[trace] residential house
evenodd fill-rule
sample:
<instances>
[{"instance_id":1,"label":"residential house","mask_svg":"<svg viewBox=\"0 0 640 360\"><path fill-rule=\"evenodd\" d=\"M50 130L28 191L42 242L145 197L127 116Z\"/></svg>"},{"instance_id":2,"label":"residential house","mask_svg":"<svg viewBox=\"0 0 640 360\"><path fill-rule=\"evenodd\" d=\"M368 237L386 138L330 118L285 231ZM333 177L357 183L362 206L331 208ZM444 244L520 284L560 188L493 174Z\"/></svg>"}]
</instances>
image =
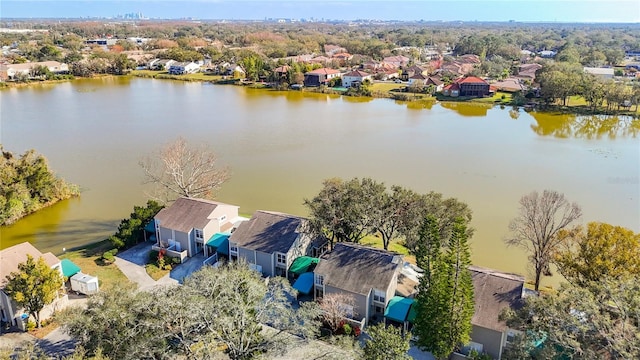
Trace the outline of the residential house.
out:
<instances>
[{"instance_id":1,"label":"residential house","mask_svg":"<svg viewBox=\"0 0 640 360\"><path fill-rule=\"evenodd\" d=\"M98 38L96 39L89 39L84 42L88 45L99 45L104 47L116 45L118 39L112 38Z\"/></svg>"},{"instance_id":2,"label":"residential house","mask_svg":"<svg viewBox=\"0 0 640 360\"><path fill-rule=\"evenodd\" d=\"M22 331L26 330L25 324L22 316L24 312L4 291L8 276L13 272L18 272L18 265L27 261L27 255L31 255L36 261L42 257L50 267L59 271L61 278L63 276L61 260L50 252L43 254L29 242L23 242L0 251L0 317L3 322L9 323L13 326L17 325ZM41 311L40 316L41 320L47 319L57 310L61 309L66 303L68 299L61 289L60 295L54 302L48 305Z\"/></svg>"},{"instance_id":3,"label":"residential house","mask_svg":"<svg viewBox=\"0 0 640 360\"><path fill-rule=\"evenodd\" d=\"M418 73L408 78L408 82L409 86L416 84L418 86L424 86L428 78L428 76L421 74L423 73Z\"/></svg>"},{"instance_id":4,"label":"residential house","mask_svg":"<svg viewBox=\"0 0 640 360\"><path fill-rule=\"evenodd\" d=\"M543 50L538 53L539 56L543 58L554 58L557 53L557 52L549 50Z\"/></svg>"},{"instance_id":5,"label":"residential house","mask_svg":"<svg viewBox=\"0 0 640 360\"><path fill-rule=\"evenodd\" d=\"M341 73L337 70L329 68L321 68L305 73L304 76L304 85L308 87L320 86L321 85L326 85L331 79L339 77Z\"/></svg>"},{"instance_id":6,"label":"residential house","mask_svg":"<svg viewBox=\"0 0 640 360\"><path fill-rule=\"evenodd\" d=\"M353 59L353 55L350 54L345 52L343 52L341 53L333 54L332 59L338 61L338 63L343 64L345 64L347 60L348 61Z\"/></svg>"},{"instance_id":7,"label":"residential house","mask_svg":"<svg viewBox=\"0 0 640 360\"><path fill-rule=\"evenodd\" d=\"M446 96L454 97L458 97L460 94L460 88L459 83L455 82L450 84L443 87L442 94Z\"/></svg>"},{"instance_id":8,"label":"residential house","mask_svg":"<svg viewBox=\"0 0 640 360\"><path fill-rule=\"evenodd\" d=\"M222 74L228 76L232 76L236 77L243 78L247 75L244 69L240 65L236 64L230 64L226 66L227 67L223 70Z\"/></svg>"},{"instance_id":9,"label":"residential house","mask_svg":"<svg viewBox=\"0 0 640 360\"><path fill-rule=\"evenodd\" d=\"M536 76L536 72L542 68L542 65L536 63L532 63L530 64L524 64L520 65L518 69L518 73L516 77L524 80L528 80L532 82L534 81Z\"/></svg>"},{"instance_id":10,"label":"residential house","mask_svg":"<svg viewBox=\"0 0 640 360\"><path fill-rule=\"evenodd\" d=\"M166 249L168 256L180 257L183 261L184 257L192 257L200 253L208 254L208 250L205 246L217 233L228 233L239 223L238 211L239 207L219 202L201 199L181 197L167 207L158 212L154 218L157 243L153 248Z\"/></svg>"},{"instance_id":11,"label":"residential house","mask_svg":"<svg viewBox=\"0 0 640 360\"><path fill-rule=\"evenodd\" d=\"M408 57L400 55L396 56L392 56L386 57L383 59L383 63L385 63L390 64L396 68L398 68L406 66L411 61Z\"/></svg>"},{"instance_id":12,"label":"residential house","mask_svg":"<svg viewBox=\"0 0 640 360\"><path fill-rule=\"evenodd\" d=\"M398 79L399 77L398 71L393 69L385 70L379 69L376 73L376 77L380 79L381 80L387 80Z\"/></svg>"},{"instance_id":13,"label":"residential house","mask_svg":"<svg viewBox=\"0 0 640 360\"><path fill-rule=\"evenodd\" d=\"M256 211L249 221L241 223L229 238L229 252L231 260L244 259L254 268L266 276L283 276L288 277L289 268L296 258L303 256L318 256L325 251L327 244L326 239L320 239L313 236L308 230L308 219L283 213L264 211Z\"/></svg>"},{"instance_id":14,"label":"residential house","mask_svg":"<svg viewBox=\"0 0 640 360\"><path fill-rule=\"evenodd\" d=\"M355 70L342 75L342 86L348 88L352 86L357 86L363 83L367 79L371 81L372 75L363 71L359 70Z\"/></svg>"},{"instance_id":15,"label":"residential house","mask_svg":"<svg viewBox=\"0 0 640 360\"><path fill-rule=\"evenodd\" d=\"M199 71L200 67L199 65L193 62L178 62L171 65L168 70L169 74L177 75L181 75L186 74L195 73Z\"/></svg>"},{"instance_id":16,"label":"residential house","mask_svg":"<svg viewBox=\"0 0 640 360\"><path fill-rule=\"evenodd\" d=\"M400 76L401 80L405 81L409 81L410 78L416 75L426 75L427 71L421 67L416 65L411 65L413 66L403 68L402 70L402 74Z\"/></svg>"},{"instance_id":17,"label":"residential house","mask_svg":"<svg viewBox=\"0 0 640 360\"><path fill-rule=\"evenodd\" d=\"M499 320L501 314L506 308L518 309L523 305L524 287L524 278L517 275L503 273L493 270L472 266L468 268L471 272L474 288L475 309L472 321L471 346L481 353L486 353L495 359L501 359L504 348L516 335L518 331L508 328L505 322Z\"/></svg>"},{"instance_id":18,"label":"residential house","mask_svg":"<svg viewBox=\"0 0 640 360\"><path fill-rule=\"evenodd\" d=\"M288 73L291 68L289 65L285 65L277 67L274 70L274 77L279 81L286 81L288 77Z\"/></svg>"},{"instance_id":19,"label":"residential house","mask_svg":"<svg viewBox=\"0 0 640 360\"><path fill-rule=\"evenodd\" d=\"M440 92L442 91L444 87L444 83L440 78L435 76L430 76L432 77L428 77L426 81L424 82L425 86L429 86L430 85L434 86L435 92Z\"/></svg>"},{"instance_id":20,"label":"residential house","mask_svg":"<svg viewBox=\"0 0 640 360\"><path fill-rule=\"evenodd\" d=\"M331 58L324 56L318 56L313 58L308 61L309 63L313 63L318 64L325 65L329 64L332 60Z\"/></svg>"},{"instance_id":21,"label":"residential house","mask_svg":"<svg viewBox=\"0 0 640 360\"><path fill-rule=\"evenodd\" d=\"M340 53L346 53L347 51L346 49L340 46L331 44L325 44L323 48L326 55L330 57Z\"/></svg>"},{"instance_id":22,"label":"residential house","mask_svg":"<svg viewBox=\"0 0 640 360\"><path fill-rule=\"evenodd\" d=\"M6 64L0 65L0 80L4 81L8 80L12 80L16 78L16 76L31 76L31 72L33 68L40 66L44 66L51 72L55 74L69 73L69 68L67 64L54 61L44 61L42 62L32 62L17 64Z\"/></svg>"},{"instance_id":23,"label":"residential house","mask_svg":"<svg viewBox=\"0 0 640 360\"><path fill-rule=\"evenodd\" d=\"M586 73L596 76L597 78L604 79L613 79L614 75L614 69L612 68L608 68L588 67L584 67L583 70Z\"/></svg>"},{"instance_id":24,"label":"residential house","mask_svg":"<svg viewBox=\"0 0 640 360\"><path fill-rule=\"evenodd\" d=\"M155 62L150 67L151 70L158 70L162 71L167 70L169 69L171 65L172 65L177 62L176 61L171 59L161 59Z\"/></svg>"},{"instance_id":25,"label":"residential house","mask_svg":"<svg viewBox=\"0 0 640 360\"><path fill-rule=\"evenodd\" d=\"M484 80L477 77L472 76L468 76L457 80L455 82L459 87L459 96L481 97L486 96L491 92L490 85Z\"/></svg>"},{"instance_id":26,"label":"residential house","mask_svg":"<svg viewBox=\"0 0 640 360\"><path fill-rule=\"evenodd\" d=\"M320 298L334 293L350 295L354 300L354 305L352 309L348 309L349 317L353 319L365 319L365 323L375 316L381 319L388 303L395 294L398 284L398 276L403 265L402 256L388 251L363 246L350 243L336 243L332 251L322 256L314 271L314 298Z\"/></svg>"},{"instance_id":27,"label":"residential house","mask_svg":"<svg viewBox=\"0 0 640 360\"><path fill-rule=\"evenodd\" d=\"M513 93L520 91L527 91L527 86L523 84L522 80L517 78L510 77L506 79L496 82L491 85L500 91Z\"/></svg>"}]
</instances>

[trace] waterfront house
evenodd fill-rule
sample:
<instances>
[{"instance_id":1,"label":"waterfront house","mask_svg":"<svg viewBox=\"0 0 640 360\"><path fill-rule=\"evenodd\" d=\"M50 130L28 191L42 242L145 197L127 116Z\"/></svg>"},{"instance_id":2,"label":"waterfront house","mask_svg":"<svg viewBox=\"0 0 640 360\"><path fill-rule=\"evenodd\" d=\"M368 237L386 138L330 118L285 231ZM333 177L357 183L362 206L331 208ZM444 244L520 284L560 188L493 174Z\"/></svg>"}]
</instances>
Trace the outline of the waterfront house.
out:
<instances>
[{"instance_id":1,"label":"waterfront house","mask_svg":"<svg viewBox=\"0 0 640 360\"><path fill-rule=\"evenodd\" d=\"M176 62L178 63L171 64L168 70L169 74L177 75L181 75L186 74L195 73L199 70L200 66L197 64L193 62Z\"/></svg>"},{"instance_id":2,"label":"waterfront house","mask_svg":"<svg viewBox=\"0 0 640 360\"><path fill-rule=\"evenodd\" d=\"M513 93L520 91L527 91L527 86L523 84L523 82L517 78L511 77L506 79L496 82L491 85L500 91Z\"/></svg>"},{"instance_id":3,"label":"waterfront house","mask_svg":"<svg viewBox=\"0 0 640 360\"><path fill-rule=\"evenodd\" d=\"M192 257L200 253L209 254L209 250L205 245L219 233L229 233L242 218L238 217L238 206L202 199L181 197L167 207L158 212L154 218L157 242L153 248L158 250L164 249L169 256L182 258Z\"/></svg>"},{"instance_id":4,"label":"waterfront house","mask_svg":"<svg viewBox=\"0 0 640 360\"><path fill-rule=\"evenodd\" d=\"M36 262L42 257L50 267L59 271L61 277L63 277L63 273L61 261L54 255L50 252L43 254L29 242L23 242L0 251L0 317L3 322L8 323L19 328L24 331L26 330L25 324L23 320L24 309L18 307L16 303L4 292L4 288L7 282L7 277L13 272L18 272L18 265L27 261L27 255L32 256ZM52 316L54 312L61 309L66 303L68 299L61 288L60 294L56 300L50 304L45 306L40 314L41 320L45 320Z\"/></svg>"},{"instance_id":5,"label":"waterfront house","mask_svg":"<svg viewBox=\"0 0 640 360\"><path fill-rule=\"evenodd\" d=\"M443 94L454 97L457 96L479 97L488 96L491 90L489 85L486 81L477 77L472 76L468 76L457 80L443 89Z\"/></svg>"},{"instance_id":6,"label":"waterfront house","mask_svg":"<svg viewBox=\"0 0 640 360\"><path fill-rule=\"evenodd\" d=\"M364 319L365 324L375 316L381 319L389 301L395 295L398 283L398 276L403 265L402 256L392 252L349 243L336 243L331 252L320 257L319 262L314 270L314 297L317 299L333 293L342 293L353 297L355 306L347 311L351 319Z\"/></svg>"},{"instance_id":7,"label":"waterfront house","mask_svg":"<svg viewBox=\"0 0 640 360\"><path fill-rule=\"evenodd\" d=\"M327 247L327 239L319 239L313 236L308 230L308 219L284 213L265 211L260 210L255 212L249 220L240 224L231 235L229 239L229 252L231 260L243 259L249 263L251 267L267 276L283 276L288 277L289 268L296 258L303 256L319 256Z\"/></svg>"},{"instance_id":8,"label":"waterfront house","mask_svg":"<svg viewBox=\"0 0 640 360\"><path fill-rule=\"evenodd\" d=\"M366 79L371 80L372 75L363 71L359 70L355 70L342 75L342 86L348 88L352 86L357 86L363 83Z\"/></svg>"},{"instance_id":9,"label":"waterfront house","mask_svg":"<svg viewBox=\"0 0 640 360\"><path fill-rule=\"evenodd\" d=\"M429 76L425 82L426 87L427 86L431 85L435 88L435 92L440 92L442 91L444 87L444 83L439 77L431 76L430 78Z\"/></svg>"},{"instance_id":10,"label":"waterfront house","mask_svg":"<svg viewBox=\"0 0 640 360\"><path fill-rule=\"evenodd\" d=\"M518 67L518 74L515 76L518 78L531 81L535 80L536 74L536 72L542 68L542 65L536 63L532 63L530 64L523 64Z\"/></svg>"},{"instance_id":11,"label":"waterfront house","mask_svg":"<svg viewBox=\"0 0 640 360\"><path fill-rule=\"evenodd\" d=\"M460 95L460 88L459 83L455 82L448 85L444 86L442 90L442 94L446 96L457 97Z\"/></svg>"},{"instance_id":12,"label":"waterfront house","mask_svg":"<svg viewBox=\"0 0 640 360\"><path fill-rule=\"evenodd\" d=\"M401 76L401 80L405 81L409 81L410 78L416 75L425 75L427 74L427 70L421 67L416 65L413 65L409 67L404 67L402 70Z\"/></svg>"},{"instance_id":13,"label":"waterfront house","mask_svg":"<svg viewBox=\"0 0 640 360\"><path fill-rule=\"evenodd\" d=\"M3 81L16 79L16 77L25 76L31 78L32 70L37 67L46 67L51 72L55 74L64 74L69 72L69 68L67 64L54 61L44 61L42 62L30 62L18 64L4 64L0 65L0 80Z\"/></svg>"},{"instance_id":14,"label":"waterfront house","mask_svg":"<svg viewBox=\"0 0 640 360\"><path fill-rule=\"evenodd\" d=\"M160 59L160 60L153 62L153 64L149 66L151 70L162 71L167 70L177 61L170 59Z\"/></svg>"},{"instance_id":15,"label":"waterfront house","mask_svg":"<svg viewBox=\"0 0 640 360\"><path fill-rule=\"evenodd\" d=\"M416 74L408 78L408 83L410 86L416 84L416 85L425 86L428 77L424 75L421 73L417 74Z\"/></svg>"},{"instance_id":16,"label":"waterfront house","mask_svg":"<svg viewBox=\"0 0 640 360\"><path fill-rule=\"evenodd\" d=\"M308 87L316 87L322 85L327 85L330 80L340 76L340 71L334 69L328 68L321 68L305 73L304 76L304 85Z\"/></svg>"},{"instance_id":17,"label":"waterfront house","mask_svg":"<svg viewBox=\"0 0 640 360\"><path fill-rule=\"evenodd\" d=\"M504 321L499 320L500 315L505 309L510 308L515 310L523 306L524 286L524 277L517 275L504 273L494 270L474 266L470 266L474 289L475 308L471 323L472 323L471 341L465 348L473 348L480 353L486 353L495 359L501 359L504 348L514 339L518 331L509 328Z\"/></svg>"}]
</instances>

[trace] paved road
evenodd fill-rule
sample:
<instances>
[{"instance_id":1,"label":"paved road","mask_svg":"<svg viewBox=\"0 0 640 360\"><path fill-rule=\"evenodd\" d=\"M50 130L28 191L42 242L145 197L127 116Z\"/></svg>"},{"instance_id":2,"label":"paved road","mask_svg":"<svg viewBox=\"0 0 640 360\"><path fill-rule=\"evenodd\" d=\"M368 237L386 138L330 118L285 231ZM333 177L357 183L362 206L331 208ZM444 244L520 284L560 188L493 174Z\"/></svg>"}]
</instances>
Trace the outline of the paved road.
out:
<instances>
[{"instance_id":1,"label":"paved road","mask_svg":"<svg viewBox=\"0 0 640 360\"><path fill-rule=\"evenodd\" d=\"M73 354L76 344L74 340L59 327L50 333L42 339L36 341L36 344L48 355L55 358L61 358Z\"/></svg>"}]
</instances>

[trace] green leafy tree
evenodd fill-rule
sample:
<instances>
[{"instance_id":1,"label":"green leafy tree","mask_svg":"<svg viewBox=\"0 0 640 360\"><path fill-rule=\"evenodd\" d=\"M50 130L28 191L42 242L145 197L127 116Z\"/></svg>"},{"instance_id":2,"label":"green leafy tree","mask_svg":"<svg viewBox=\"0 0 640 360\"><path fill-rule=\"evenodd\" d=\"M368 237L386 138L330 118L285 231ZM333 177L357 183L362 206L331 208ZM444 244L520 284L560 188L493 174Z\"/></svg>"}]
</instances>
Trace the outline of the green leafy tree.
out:
<instances>
[{"instance_id":1,"label":"green leafy tree","mask_svg":"<svg viewBox=\"0 0 640 360\"><path fill-rule=\"evenodd\" d=\"M431 253L432 257L429 261L433 264L429 280L421 279L417 297L417 316L414 330L419 337L418 344L433 353L436 358L445 359L460 345L468 342L471 330L471 321L474 311L474 298L472 278L468 268L471 264L467 230L464 219L458 218L455 222L446 252L440 253L435 251ZM430 221L425 221L426 234L435 233L434 223ZM425 263L426 259L421 259L419 263Z\"/></svg>"},{"instance_id":2,"label":"green leafy tree","mask_svg":"<svg viewBox=\"0 0 640 360\"><path fill-rule=\"evenodd\" d=\"M363 350L363 359L368 360L408 360L412 358L407 353L410 347L410 337L407 335L403 335L401 329L393 326L385 327L385 325L380 323L367 328L367 334L371 338L366 340Z\"/></svg>"},{"instance_id":3,"label":"green leafy tree","mask_svg":"<svg viewBox=\"0 0 640 360\"><path fill-rule=\"evenodd\" d=\"M63 278L58 269L52 268L45 262L44 258L40 258L36 260L28 254L26 262L19 264L17 272L13 272L6 277L7 282L4 288L4 292L15 301L18 306L24 307L25 311L34 318L38 327L41 327L40 314L41 310L56 299L63 283Z\"/></svg>"},{"instance_id":4,"label":"green leafy tree","mask_svg":"<svg viewBox=\"0 0 640 360\"><path fill-rule=\"evenodd\" d=\"M128 219L123 219L118 227L118 231L113 235L109 239L113 246L117 248L130 247L144 240L144 228L164 206L153 200L148 200L145 207L139 206L135 206L133 211Z\"/></svg>"},{"instance_id":5,"label":"green leafy tree","mask_svg":"<svg viewBox=\"0 0 640 360\"><path fill-rule=\"evenodd\" d=\"M520 207L518 216L511 221L509 227L511 235L505 239L506 245L521 247L529 252L529 259L534 271L535 280L534 285L538 292L542 275L551 276L550 264L556 251L560 248L566 238L558 236L558 232L569 227L574 222L580 218L582 214L580 206L575 203L570 203L563 194L550 190L544 190L541 194L536 191L524 196L520 200Z\"/></svg>"},{"instance_id":6,"label":"green leafy tree","mask_svg":"<svg viewBox=\"0 0 640 360\"><path fill-rule=\"evenodd\" d=\"M420 195L414 191L398 186L392 186L391 192L386 191L378 195L379 200L375 214L372 214L372 229L381 235L384 249L387 250L392 240L401 236L402 229L406 228L406 224L410 221L410 217L413 215L412 210L420 205Z\"/></svg>"},{"instance_id":7,"label":"green leafy tree","mask_svg":"<svg viewBox=\"0 0 640 360\"><path fill-rule=\"evenodd\" d=\"M572 229L559 232L558 237L566 240L562 241L563 247L555 254L554 261L563 277L573 284L579 286L585 286L596 283L605 278L616 279L634 277L640 279L640 235L629 229L604 223L590 222L586 228L579 226Z\"/></svg>"},{"instance_id":8,"label":"green leafy tree","mask_svg":"<svg viewBox=\"0 0 640 360\"><path fill-rule=\"evenodd\" d=\"M562 358L585 359L640 359L640 327L640 282L633 278L615 280L603 278L599 282L585 287L563 284L558 292L548 293L538 297L534 296L526 298L525 305L517 311L509 310L502 315L509 327L523 331L521 337L509 347L504 357L511 359L555 359ZM531 344L541 341L545 342L541 348L532 348Z\"/></svg>"}]
</instances>

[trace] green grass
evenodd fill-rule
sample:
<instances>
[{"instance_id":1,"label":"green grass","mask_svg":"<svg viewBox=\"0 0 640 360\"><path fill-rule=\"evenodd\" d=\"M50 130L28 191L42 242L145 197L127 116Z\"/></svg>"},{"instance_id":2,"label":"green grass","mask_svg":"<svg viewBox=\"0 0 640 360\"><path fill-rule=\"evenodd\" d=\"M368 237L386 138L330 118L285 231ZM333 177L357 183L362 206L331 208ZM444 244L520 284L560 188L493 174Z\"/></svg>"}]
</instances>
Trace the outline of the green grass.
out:
<instances>
[{"instance_id":1,"label":"green grass","mask_svg":"<svg viewBox=\"0 0 640 360\"><path fill-rule=\"evenodd\" d=\"M407 84L389 83L373 83L371 86L371 91L376 92L374 91L386 92L398 89L404 88Z\"/></svg>"},{"instance_id":2,"label":"green grass","mask_svg":"<svg viewBox=\"0 0 640 360\"><path fill-rule=\"evenodd\" d=\"M103 263L101 259L103 252L113 249L111 244L107 239L99 242L91 244L68 251L60 256L61 260L65 258L71 260L80 267L83 273L98 277L100 287L103 291L111 288L116 284L130 282L126 277L114 263L108 264Z\"/></svg>"},{"instance_id":3,"label":"green grass","mask_svg":"<svg viewBox=\"0 0 640 360\"><path fill-rule=\"evenodd\" d=\"M412 264L416 264L415 256L410 254L408 249L402 242L397 240L393 240L389 245L389 251L395 252L404 256L404 260ZM374 235L369 235L360 240L359 244L376 248L383 249L382 238Z\"/></svg>"},{"instance_id":4,"label":"green grass","mask_svg":"<svg viewBox=\"0 0 640 360\"><path fill-rule=\"evenodd\" d=\"M181 75L172 75L165 71L143 70L135 70L130 73L130 75L140 77L152 78L165 79L172 79L186 81L218 81L222 79L223 76L204 73L197 73Z\"/></svg>"},{"instance_id":5,"label":"green grass","mask_svg":"<svg viewBox=\"0 0 640 360\"><path fill-rule=\"evenodd\" d=\"M170 273L170 270L166 270L158 268L155 264L145 264L145 269L147 273L153 280L157 281L169 273Z\"/></svg>"},{"instance_id":6,"label":"green grass","mask_svg":"<svg viewBox=\"0 0 640 360\"><path fill-rule=\"evenodd\" d=\"M507 105L511 103L512 99L512 95L511 93L501 92L498 91L491 97L476 98L470 99L475 102L487 103L498 104L502 104Z\"/></svg>"}]
</instances>

